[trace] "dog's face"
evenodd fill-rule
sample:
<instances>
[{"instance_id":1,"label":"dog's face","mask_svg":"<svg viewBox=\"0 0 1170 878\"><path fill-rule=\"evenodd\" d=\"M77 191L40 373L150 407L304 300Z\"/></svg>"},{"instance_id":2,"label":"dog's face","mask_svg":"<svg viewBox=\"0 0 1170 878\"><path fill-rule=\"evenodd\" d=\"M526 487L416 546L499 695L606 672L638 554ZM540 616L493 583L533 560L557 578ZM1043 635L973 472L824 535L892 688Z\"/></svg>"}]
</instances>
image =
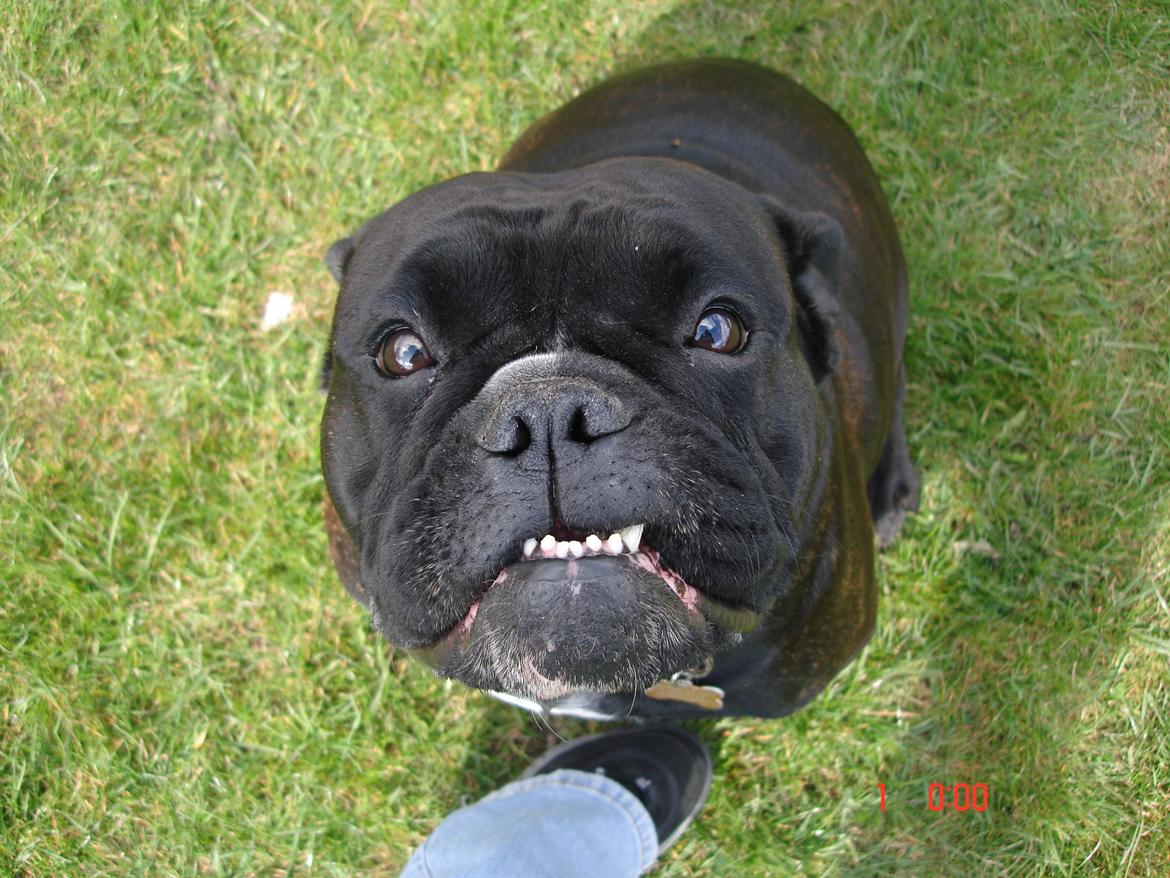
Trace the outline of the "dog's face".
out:
<instances>
[{"instance_id":1,"label":"dog's face","mask_svg":"<svg viewBox=\"0 0 1170 878\"><path fill-rule=\"evenodd\" d=\"M667 160L617 159L554 175L472 174L419 191L330 249L330 265L341 283L325 376L328 392L322 440L325 477L355 569L341 571L370 608L375 625L394 644L410 648L444 674L478 687L546 700L578 691L634 692L704 661L737 640L790 585L824 440L816 383L831 367L835 227L820 215L798 216L706 171Z\"/></svg>"}]
</instances>

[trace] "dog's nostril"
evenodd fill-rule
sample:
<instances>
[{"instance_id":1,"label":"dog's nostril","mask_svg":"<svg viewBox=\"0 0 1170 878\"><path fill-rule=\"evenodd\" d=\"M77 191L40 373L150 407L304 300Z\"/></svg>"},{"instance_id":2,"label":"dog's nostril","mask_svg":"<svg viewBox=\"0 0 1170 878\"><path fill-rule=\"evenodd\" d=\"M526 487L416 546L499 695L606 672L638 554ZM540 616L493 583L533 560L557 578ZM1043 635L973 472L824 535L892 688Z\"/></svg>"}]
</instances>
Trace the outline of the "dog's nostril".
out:
<instances>
[{"instance_id":1,"label":"dog's nostril","mask_svg":"<svg viewBox=\"0 0 1170 878\"><path fill-rule=\"evenodd\" d=\"M531 444L532 433L528 425L521 417L517 416L513 421L504 441L500 443L496 451L504 457L514 457L518 456L528 449Z\"/></svg>"},{"instance_id":2,"label":"dog's nostril","mask_svg":"<svg viewBox=\"0 0 1170 878\"><path fill-rule=\"evenodd\" d=\"M564 380L524 384L513 389L499 400L488 415L482 430L476 438L477 445L490 453L515 458L532 450L534 444L542 446L531 458L535 461L552 459L559 447L571 455L602 438L625 429L631 421L629 410L614 396L589 382Z\"/></svg>"},{"instance_id":3,"label":"dog's nostril","mask_svg":"<svg viewBox=\"0 0 1170 878\"><path fill-rule=\"evenodd\" d=\"M517 417L516 420L515 432L513 436L512 447L505 452L510 456L516 456L524 452L531 444L532 435L528 426L521 418Z\"/></svg>"},{"instance_id":4,"label":"dog's nostril","mask_svg":"<svg viewBox=\"0 0 1170 878\"><path fill-rule=\"evenodd\" d=\"M583 407L578 407L574 412L570 418L566 435L569 440L584 444L588 444L598 437L592 436L589 430L585 413Z\"/></svg>"},{"instance_id":5,"label":"dog's nostril","mask_svg":"<svg viewBox=\"0 0 1170 878\"><path fill-rule=\"evenodd\" d=\"M630 416L628 410L614 396L588 398L574 404L572 410L568 414L566 430L562 435L571 442L589 444L608 435L619 432L630 424Z\"/></svg>"},{"instance_id":6,"label":"dog's nostril","mask_svg":"<svg viewBox=\"0 0 1170 878\"><path fill-rule=\"evenodd\" d=\"M514 416L511 421L497 427L490 427L479 434L476 441L481 447L495 454L507 457L517 457L531 446L531 431L525 421L520 416Z\"/></svg>"}]
</instances>

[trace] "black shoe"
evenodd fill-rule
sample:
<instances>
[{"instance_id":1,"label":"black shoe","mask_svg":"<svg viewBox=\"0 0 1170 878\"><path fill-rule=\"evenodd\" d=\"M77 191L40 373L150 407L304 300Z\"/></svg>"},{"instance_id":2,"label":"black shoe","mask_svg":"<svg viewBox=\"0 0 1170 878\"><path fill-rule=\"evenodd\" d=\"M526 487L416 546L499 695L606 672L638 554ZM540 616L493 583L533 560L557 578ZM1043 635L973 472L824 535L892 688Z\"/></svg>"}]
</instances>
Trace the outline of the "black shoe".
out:
<instances>
[{"instance_id":1,"label":"black shoe","mask_svg":"<svg viewBox=\"0 0 1170 878\"><path fill-rule=\"evenodd\" d=\"M659 842L659 855L673 844L702 808L709 792L712 780L712 763L707 749L695 735L678 727L664 725L607 732L581 738L556 746L541 756L521 774L522 779L562 769L572 769L603 774L629 790L644 806L653 820Z\"/></svg>"}]
</instances>

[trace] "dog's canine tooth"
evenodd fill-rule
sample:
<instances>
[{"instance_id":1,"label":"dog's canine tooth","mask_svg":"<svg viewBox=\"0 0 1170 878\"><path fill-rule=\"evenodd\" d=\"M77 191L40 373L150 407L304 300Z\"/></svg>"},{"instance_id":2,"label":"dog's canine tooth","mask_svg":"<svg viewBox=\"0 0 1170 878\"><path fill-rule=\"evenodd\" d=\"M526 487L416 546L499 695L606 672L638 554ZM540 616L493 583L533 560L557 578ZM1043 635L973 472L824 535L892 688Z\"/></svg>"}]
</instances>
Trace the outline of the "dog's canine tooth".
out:
<instances>
[{"instance_id":1,"label":"dog's canine tooth","mask_svg":"<svg viewBox=\"0 0 1170 878\"><path fill-rule=\"evenodd\" d=\"M622 553L623 549L623 541L621 537L618 533L613 533L603 544L604 551L610 555L617 555Z\"/></svg>"},{"instance_id":2,"label":"dog's canine tooth","mask_svg":"<svg viewBox=\"0 0 1170 878\"><path fill-rule=\"evenodd\" d=\"M585 539L585 544L588 550L593 553L601 552L602 546L602 540L595 534L591 534Z\"/></svg>"},{"instance_id":3,"label":"dog's canine tooth","mask_svg":"<svg viewBox=\"0 0 1170 878\"><path fill-rule=\"evenodd\" d=\"M530 558L534 555L539 542L534 538L530 538L525 541L523 547L523 557L526 559Z\"/></svg>"},{"instance_id":4,"label":"dog's canine tooth","mask_svg":"<svg viewBox=\"0 0 1170 878\"><path fill-rule=\"evenodd\" d=\"M641 538L644 527L644 523L640 523L621 529L619 532L622 541L629 552L638 552Z\"/></svg>"}]
</instances>

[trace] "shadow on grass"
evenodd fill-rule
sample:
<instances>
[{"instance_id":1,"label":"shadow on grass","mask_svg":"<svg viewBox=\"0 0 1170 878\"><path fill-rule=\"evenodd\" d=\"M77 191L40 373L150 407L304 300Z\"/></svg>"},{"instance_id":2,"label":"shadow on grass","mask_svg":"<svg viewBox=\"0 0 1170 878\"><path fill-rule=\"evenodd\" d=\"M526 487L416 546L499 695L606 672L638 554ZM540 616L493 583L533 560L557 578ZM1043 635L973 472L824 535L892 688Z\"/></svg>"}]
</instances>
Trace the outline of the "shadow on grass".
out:
<instances>
[{"instance_id":1,"label":"shadow on grass","mask_svg":"<svg viewBox=\"0 0 1170 878\"><path fill-rule=\"evenodd\" d=\"M691 874L720 862L720 844L729 872L740 854L753 869L819 868L837 874L1033 874L1118 868L1149 838L1133 788L1135 759L1125 759L1129 693L1151 683L1144 669L1125 677L1132 628L1151 592L1142 551L1164 528L1151 474L1167 472L1165 448L1145 439L1151 426L1142 409L1121 406L1126 367L1110 345L1132 328L1116 318L1118 302L1096 266L1118 257L1117 232L1083 191L1103 151L1117 147L1099 82L1073 75L1044 87L987 15L971 7L940 23L910 12L859 12L853 40L827 48L829 25L816 3L779 13L771 2L687 3L654 20L614 69L702 54L702 35L717 32L720 51L786 71L821 95L855 127L892 198L912 273L908 413L912 450L924 481L924 507L880 564L883 593L878 631L866 654L805 712L774 724L748 720L690 723L714 752L717 790L711 801L743 810L743 817L712 814L690 831L691 844L665 871ZM478 796L515 777L523 763L492 761L515 740L516 722L501 706L480 713L477 737L484 746L464 764L464 775L486 782ZM926 794L931 783L988 785L991 805L984 813L930 810ZM1081 23L1071 19L1041 35L1036 57L1079 45ZM970 44L932 63L925 46L950 30L972 36ZM1005 113L1003 95L1046 120L1022 136ZM771 753L796 749L799 759L760 762L753 739L765 740ZM1059 156L1067 177L1054 184L1039 156ZM830 65L823 54L858 52L855 69ZM556 729L569 738L604 726L561 722ZM556 740L541 734L523 746L529 760ZM827 784L811 780L835 765L841 777ZM879 810L877 782L887 785L887 809ZM929 82L932 70L951 84Z\"/></svg>"}]
</instances>

